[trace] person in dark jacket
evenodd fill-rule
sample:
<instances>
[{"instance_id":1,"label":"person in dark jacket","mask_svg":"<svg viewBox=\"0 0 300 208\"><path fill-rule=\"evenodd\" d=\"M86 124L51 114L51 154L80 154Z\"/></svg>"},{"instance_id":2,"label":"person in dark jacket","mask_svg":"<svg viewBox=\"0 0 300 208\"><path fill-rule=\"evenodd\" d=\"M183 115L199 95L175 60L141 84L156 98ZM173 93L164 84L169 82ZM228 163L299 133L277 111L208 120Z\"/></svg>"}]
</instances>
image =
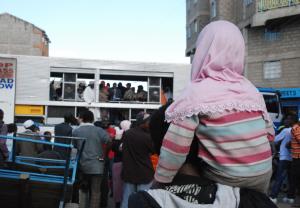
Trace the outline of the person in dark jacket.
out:
<instances>
[{"instance_id":1,"label":"person in dark jacket","mask_svg":"<svg viewBox=\"0 0 300 208\"><path fill-rule=\"evenodd\" d=\"M17 141L16 144L16 154L21 156L36 157L37 157L39 153L43 152L43 144L21 141ZM31 120L28 120L23 123L24 128L26 129L25 132L22 133L17 136L19 136L25 138L36 140L41 140L41 139L39 135L39 129L37 125Z\"/></svg>"},{"instance_id":2,"label":"person in dark jacket","mask_svg":"<svg viewBox=\"0 0 300 208\"><path fill-rule=\"evenodd\" d=\"M57 137L58 136L67 137L71 137L73 129L71 125L76 125L76 118L72 115L74 114L66 114L64 117L64 122L55 126L54 129L54 131L56 138L55 137L55 142L67 144L68 143L71 141L70 139L62 138ZM60 155L62 159L66 159L67 155L67 149L62 147L59 147L55 146L54 149L54 151L58 152Z\"/></svg>"},{"instance_id":3,"label":"person in dark jacket","mask_svg":"<svg viewBox=\"0 0 300 208\"><path fill-rule=\"evenodd\" d=\"M154 173L154 170L151 162L150 157L153 152L153 147L151 137L148 131L149 127L149 121L150 115L143 112L140 112L137 116L136 127L130 129L123 134L123 143L122 147L123 155L122 161L123 163L122 178L124 182L123 189L123 200L121 206L123 208L128 208L128 199L131 194L136 191L149 189L151 187Z\"/></svg>"},{"instance_id":4,"label":"person in dark jacket","mask_svg":"<svg viewBox=\"0 0 300 208\"><path fill-rule=\"evenodd\" d=\"M121 100L122 96L122 93L120 89L118 88L116 83L113 83L113 87L109 89L109 100L113 101L117 101Z\"/></svg>"}]
</instances>

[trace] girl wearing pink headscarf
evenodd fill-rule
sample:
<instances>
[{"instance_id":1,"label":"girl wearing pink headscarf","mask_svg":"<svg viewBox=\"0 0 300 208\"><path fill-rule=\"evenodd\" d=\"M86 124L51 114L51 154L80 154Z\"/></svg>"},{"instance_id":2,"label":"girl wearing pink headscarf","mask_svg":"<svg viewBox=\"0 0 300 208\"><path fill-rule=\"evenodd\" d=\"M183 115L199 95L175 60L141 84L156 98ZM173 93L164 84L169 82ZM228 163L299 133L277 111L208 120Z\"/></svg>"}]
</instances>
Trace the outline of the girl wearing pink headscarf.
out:
<instances>
[{"instance_id":1,"label":"girl wearing pink headscarf","mask_svg":"<svg viewBox=\"0 0 300 208\"><path fill-rule=\"evenodd\" d=\"M168 109L166 113L166 118L171 124L164 138L158 165L155 175L156 182L165 183L170 183L184 162L189 151L194 135L198 137L199 143L198 156L207 164L203 170L204 176L224 185L252 188L262 192L267 191L272 170L272 159L269 141L273 139L274 132L263 98L254 85L243 76L245 44L242 34L236 26L226 21L217 21L211 23L204 28L198 37L197 48L192 65L192 80L184 91Z\"/></svg>"}]
</instances>

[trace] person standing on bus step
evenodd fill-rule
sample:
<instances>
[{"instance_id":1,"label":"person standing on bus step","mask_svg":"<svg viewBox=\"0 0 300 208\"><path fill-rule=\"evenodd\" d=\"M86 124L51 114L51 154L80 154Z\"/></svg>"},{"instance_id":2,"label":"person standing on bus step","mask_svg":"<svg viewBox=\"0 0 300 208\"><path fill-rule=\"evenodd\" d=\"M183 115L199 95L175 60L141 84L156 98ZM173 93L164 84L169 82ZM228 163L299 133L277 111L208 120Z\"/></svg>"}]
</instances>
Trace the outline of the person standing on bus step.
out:
<instances>
[{"instance_id":1,"label":"person standing on bus step","mask_svg":"<svg viewBox=\"0 0 300 208\"><path fill-rule=\"evenodd\" d=\"M36 157L37 157L39 153L43 152L43 144L34 143L30 142L23 142L20 141L16 142L16 154L21 156ZM25 132L24 132L18 136L22 138L27 138L35 140L40 140L42 139L38 136L39 134L39 129L37 125L31 120L28 120L23 123L24 129L25 127Z\"/></svg>"},{"instance_id":2,"label":"person standing on bus step","mask_svg":"<svg viewBox=\"0 0 300 208\"><path fill-rule=\"evenodd\" d=\"M297 118L294 118L297 116L293 116L289 115L286 120L286 128L283 129L275 138L274 143L276 144L280 143L280 148L279 153L280 155L278 167L276 171L276 176L272 189L270 196L271 200L276 204L278 195L281 189L281 186L286 177L288 178L288 190L287 197L286 197L282 200L291 204L294 202L295 194L295 187L293 182L292 181L292 172L291 168L292 158L291 151L289 145L291 141L292 137L291 132L292 127L296 122L297 124Z\"/></svg>"},{"instance_id":3,"label":"person standing on bus step","mask_svg":"<svg viewBox=\"0 0 300 208\"><path fill-rule=\"evenodd\" d=\"M123 199L121 204L121 208L128 208L128 198L133 192L145 190L149 189L151 187L154 173L154 169L150 158L152 153L154 152L153 146L151 138L149 131L149 125L150 115L144 112L140 112L136 117L135 127L128 130L123 134L122 157L123 166L122 173L122 178L124 182L123 187Z\"/></svg>"},{"instance_id":4,"label":"person standing on bus step","mask_svg":"<svg viewBox=\"0 0 300 208\"><path fill-rule=\"evenodd\" d=\"M164 138L158 165L155 174L155 180L164 184L171 182L185 161L195 134L199 140L198 156L207 164L202 169L205 177L221 184L232 186L250 188L266 194L272 172L272 155L269 141L274 139L273 123L269 117L263 97L252 83L243 76L245 47L244 39L238 27L227 21L214 21L206 26L201 32L197 41L197 47L192 66L191 81L180 96L170 106L166 112L166 120L171 123L169 128Z\"/></svg>"},{"instance_id":5,"label":"person standing on bus step","mask_svg":"<svg viewBox=\"0 0 300 208\"><path fill-rule=\"evenodd\" d=\"M4 165L3 164L3 160L4 161L8 158L9 154L9 152L6 145L6 141L5 139L1 139L0 142L0 166ZM7 126L6 124L5 126L4 120L3 122L4 116L4 112L1 108L0 110L0 135L7 136L8 131Z\"/></svg>"},{"instance_id":6,"label":"person standing on bus step","mask_svg":"<svg viewBox=\"0 0 300 208\"><path fill-rule=\"evenodd\" d=\"M106 144L110 143L110 139L108 134L101 128L93 125L94 117L93 113L87 110L81 112L79 116L80 124L78 128L73 131L73 136L75 137L86 138L85 144L82 153L79 167L87 184L86 190L89 191L89 204L88 208L99 208L101 200L101 193L100 189L101 185L102 177L104 169L103 153L102 144ZM82 145L82 140L75 141L75 145L79 150Z\"/></svg>"},{"instance_id":7,"label":"person standing on bus step","mask_svg":"<svg viewBox=\"0 0 300 208\"><path fill-rule=\"evenodd\" d=\"M56 137L54 141L58 143L69 144L71 140L69 139L63 138L59 138L59 136L64 137L71 137L72 135L73 127L72 129L71 125L77 125L73 122L77 119L70 113L68 113L64 115L64 122L59 124L54 127L54 133ZM67 157L67 148L60 147L56 146L54 146L54 151L58 152L63 159L66 159Z\"/></svg>"}]
</instances>

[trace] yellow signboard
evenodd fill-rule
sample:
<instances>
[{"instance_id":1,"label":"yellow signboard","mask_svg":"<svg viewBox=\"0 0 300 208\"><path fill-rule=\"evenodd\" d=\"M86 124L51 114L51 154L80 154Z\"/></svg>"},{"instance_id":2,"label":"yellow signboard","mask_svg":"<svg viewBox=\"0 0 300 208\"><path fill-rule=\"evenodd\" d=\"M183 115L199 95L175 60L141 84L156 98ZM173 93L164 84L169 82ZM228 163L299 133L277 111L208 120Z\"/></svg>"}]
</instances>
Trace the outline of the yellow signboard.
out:
<instances>
[{"instance_id":1,"label":"yellow signboard","mask_svg":"<svg viewBox=\"0 0 300 208\"><path fill-rule=\"evenodd\" d=\"M44 115L44 106L27 105L16 105L15 108L15 114L18 115L40 115L40 116Z\"/></svg>"}]
</instances>

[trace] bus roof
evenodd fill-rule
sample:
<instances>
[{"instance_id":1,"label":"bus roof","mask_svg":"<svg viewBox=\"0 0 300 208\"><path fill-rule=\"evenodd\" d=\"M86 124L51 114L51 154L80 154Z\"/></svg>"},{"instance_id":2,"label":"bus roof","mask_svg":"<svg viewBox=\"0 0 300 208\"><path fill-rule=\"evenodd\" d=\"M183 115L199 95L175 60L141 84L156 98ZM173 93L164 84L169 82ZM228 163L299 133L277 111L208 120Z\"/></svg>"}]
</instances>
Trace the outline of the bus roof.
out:
<instances>
[{"instance_id":1,"label":"bus roof","mask_svg":"<svg viewBox=\"0 0 300 208\"><path fill-rule=\"evenodd\" d=\"M258 88L260 87L256 88L261 92L265 92L276 93L279 91L273 88Z\"/></svg>"}]
</instances>

